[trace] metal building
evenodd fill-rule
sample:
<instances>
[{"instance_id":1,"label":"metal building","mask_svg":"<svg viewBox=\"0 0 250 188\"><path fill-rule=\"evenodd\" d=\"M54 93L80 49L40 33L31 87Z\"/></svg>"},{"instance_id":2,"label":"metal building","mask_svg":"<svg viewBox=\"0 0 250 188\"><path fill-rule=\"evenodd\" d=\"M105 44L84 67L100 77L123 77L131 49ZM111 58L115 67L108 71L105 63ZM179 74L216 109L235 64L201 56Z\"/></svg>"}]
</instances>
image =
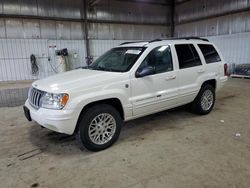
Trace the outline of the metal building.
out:
<instances>
[{"instance_id":1,"label":"metal building","mask_svg":"<svg viewBox=\"0 0 250 188\"><path fill-rule=\"evenodd\" d=\"M0 0L0 188L250 188L250 41L250 0ZM90 66L85 67L90 61L95 60L108 50L109 52ZM173 37L177 40L162 40Z\"/></svg>"}]
</instances>

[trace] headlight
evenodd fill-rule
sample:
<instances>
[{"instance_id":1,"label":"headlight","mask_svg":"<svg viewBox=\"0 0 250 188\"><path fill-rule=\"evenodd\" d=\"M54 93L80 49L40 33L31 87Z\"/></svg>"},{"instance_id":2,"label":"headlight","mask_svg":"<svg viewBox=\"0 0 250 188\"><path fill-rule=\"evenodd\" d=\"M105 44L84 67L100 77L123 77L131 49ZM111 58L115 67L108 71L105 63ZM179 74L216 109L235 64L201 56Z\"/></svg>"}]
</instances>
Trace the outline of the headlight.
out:
<instances>
[{"instance_id":1,"label":"headlight","mask_svg":"<svg viewBox=\"0 0 250 188\"><path fill-rule=\"evenodd\" d=\"M42 106L43 108L52 109L63 109L63 108L66 104L69 98L68 94L62 93L64 94L57 94L49 93L45 93L42 98Z\"/></svg>"}]
</instances>

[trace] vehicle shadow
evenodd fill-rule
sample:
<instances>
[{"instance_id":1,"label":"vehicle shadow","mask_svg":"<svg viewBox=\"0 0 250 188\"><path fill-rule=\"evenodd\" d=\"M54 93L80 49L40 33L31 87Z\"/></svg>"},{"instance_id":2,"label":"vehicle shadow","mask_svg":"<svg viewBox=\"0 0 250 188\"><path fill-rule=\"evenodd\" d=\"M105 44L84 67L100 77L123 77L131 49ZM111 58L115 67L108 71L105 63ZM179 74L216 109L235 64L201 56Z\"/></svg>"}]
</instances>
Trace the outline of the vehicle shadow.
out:
<instances>
[{"instance_id":1,"label":"vehicle shadow","mask_svg":"<svg viewBox=\"0 0 250 188\"><path fill-rule=\"evenodd\" d=\"M188 119L197 117L198 116L190 112L187 108L187 106L182 106L176 108L164 111L133 120L126 122L123 127L121 133L118 143L120 141L135 141L143 139L145 139L145 135L153 131L175 130L181 130L184 128L185 124L185 119L188 118Z\"/></svg>"},{"instance_id":2,"label":"vehicle shadow","mask_svg":"<svg viewBox=\"0 0 250 188\"><path fill-rule=\"evenodd\" d=\"M180 121L186 121L182 119L191 118L195 116L187 111L185 107L179 107L169 110L165 111L144 117L124 123L124 125L122 128L121 134L116 144L120 145L124 142L129 142L144 139L145 135L150 132L153 131L172 129L178 130L184 128L177 123ZM29 139L32 144L36 147L43 151L43 152L48 153L55 155L75 155L80 154L91 155L95 152L91 152L85 149L80 149L76 141L74 136L70 135L67 135L51 131L45 128L41 128L37 123L33 122L33 126L30 128Z\"/></svg>"}]
</instances>

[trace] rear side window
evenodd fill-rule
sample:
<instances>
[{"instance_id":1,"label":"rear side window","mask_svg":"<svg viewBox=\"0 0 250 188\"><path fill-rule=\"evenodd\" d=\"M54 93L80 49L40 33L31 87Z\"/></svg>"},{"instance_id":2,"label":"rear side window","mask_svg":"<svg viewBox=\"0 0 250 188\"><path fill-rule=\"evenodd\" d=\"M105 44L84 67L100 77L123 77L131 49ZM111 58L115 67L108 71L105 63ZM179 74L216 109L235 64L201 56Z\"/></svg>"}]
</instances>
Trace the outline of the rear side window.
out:
<instances>
[{"instance_id":1,"label":"rear side window","mask_svg":"<svg viewBox=\"0 0 250 188\"><path fill-rule=\"evenodd\" d=\"M195 48L192 44L179 44L175 45L175 46L178 58L179 64L179 68L182 69L191 67L198 66L202 64L199 56Z\"/></svg>"},{"instance_id":2,"label":"rear side window","mask_svg":"<svg viewBox=\"0 0 250 188\"><path fill-rule=\"evenodd\" d=\"M207 64L212 63L213 63L221 61L221 59L218 53L214 47L213 45L205 44L198 44L198 45L204 56L205 60Z\"/></svg>"}]
</instances>

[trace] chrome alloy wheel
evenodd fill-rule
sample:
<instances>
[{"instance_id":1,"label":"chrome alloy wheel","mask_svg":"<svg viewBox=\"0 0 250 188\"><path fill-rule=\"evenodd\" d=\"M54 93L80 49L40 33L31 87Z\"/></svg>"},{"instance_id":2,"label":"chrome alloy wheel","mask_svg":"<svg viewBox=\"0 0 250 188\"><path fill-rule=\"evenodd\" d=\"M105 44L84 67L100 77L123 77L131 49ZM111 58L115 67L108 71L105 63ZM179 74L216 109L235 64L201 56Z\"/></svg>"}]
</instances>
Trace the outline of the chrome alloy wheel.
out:
<instances>
[{"instance_id":1,"label":"chrome alloy wheel","mask_svg":"<svg viewBox=\"0 0 250 188\"><path fill-rule=\"evenodd\" d=\"M205 90L203 94L202 93L201 102L201 107L204 111L208 111L212 106L214 101L214 96L211 90Z\"/></svg>"},{"instance_id":2,"label":"chrome alloy wheel","mask_svg":"<svg viewBox=\"0 0 250 188\"><path fill-rule=\"evenodd\" d=\"M93 143L98 145L102 145L106 143L112 139L115 133L116 129L116 122L113 116L107 113L103 113L94 117L90 124L88 131L89 138L90 138Z\"/></svg>"}]
</instances>

